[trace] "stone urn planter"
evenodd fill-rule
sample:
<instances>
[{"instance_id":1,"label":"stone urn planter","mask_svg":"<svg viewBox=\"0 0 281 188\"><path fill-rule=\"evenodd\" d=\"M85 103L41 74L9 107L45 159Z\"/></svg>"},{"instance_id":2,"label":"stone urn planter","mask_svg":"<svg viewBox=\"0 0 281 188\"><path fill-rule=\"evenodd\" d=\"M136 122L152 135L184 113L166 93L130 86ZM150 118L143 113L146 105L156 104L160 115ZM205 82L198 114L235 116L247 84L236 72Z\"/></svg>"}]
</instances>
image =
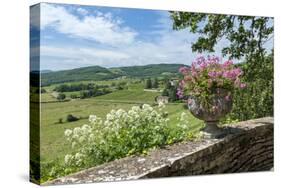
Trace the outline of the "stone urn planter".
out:
<instances>
[{"instance_id":1,"label":"stone urn planter","mask_svg":"<svg viewBox=\"0 0 281 188\"><path fill-rule=\"evenodd\" d=\"M206 138L218 138L219 136L223 134L223 130L217 126L220 118L224 117L227 114L231 111L232 107L232 98L229 92L229 91L222 89L216 89L216 93L211 98L208 102L208 107L201 102L197 97L191 96L188 97L188 107L193 116L205 122L205 127L203 130L203 137Z\"/></svg>"}]
</instances>

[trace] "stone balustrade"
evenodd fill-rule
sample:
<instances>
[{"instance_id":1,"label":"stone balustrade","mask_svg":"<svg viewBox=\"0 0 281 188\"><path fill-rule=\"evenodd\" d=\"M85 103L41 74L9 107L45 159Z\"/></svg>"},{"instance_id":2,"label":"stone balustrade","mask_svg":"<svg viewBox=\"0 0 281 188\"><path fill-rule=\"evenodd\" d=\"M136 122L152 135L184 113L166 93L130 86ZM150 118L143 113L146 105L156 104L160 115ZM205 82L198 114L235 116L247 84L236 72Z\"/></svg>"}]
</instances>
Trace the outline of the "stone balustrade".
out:
<instances>
[{"instance_id":1,"label":"stone balustrade","mask_svg":"<svg viewBox=\"0 0 281 188\"><path fill-rule=\"evenodd\" d=\"M224 128L227 133L225 136L219 139L203 139L196 141L174 144L161 149L154 150L146 156L132 156L117 160L57 179L46 183L43 185L78 183L86 183L106 181L131 180L149 178L153 178L179 176L200 175L207 174L232 173L243 172L264 171L273 169L273 129L274 119L271 117L264 118L246 121L228 125Z\"/></svg>"}]
</instances>

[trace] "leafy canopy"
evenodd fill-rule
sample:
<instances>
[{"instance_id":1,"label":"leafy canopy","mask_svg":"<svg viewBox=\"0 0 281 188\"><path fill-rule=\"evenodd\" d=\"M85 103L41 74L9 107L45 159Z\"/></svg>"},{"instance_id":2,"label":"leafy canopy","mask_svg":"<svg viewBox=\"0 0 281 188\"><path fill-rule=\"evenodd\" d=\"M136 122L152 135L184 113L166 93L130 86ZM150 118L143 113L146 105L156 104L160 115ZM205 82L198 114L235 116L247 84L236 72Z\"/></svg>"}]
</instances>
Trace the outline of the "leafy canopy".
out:
<instances>
[{"instance_id":1,"label":"leafy canopy","mask_svg":"<svg viewBox=\"0 0 281 188\"><path fill-rule=\"evenodd\" d=\"M246 57L251 56L254 54L262 56L266 53L265 45L264 44L273 37L273 18L267 17L241 16L197 13L177 12L171 12L171 17L173 21L173 28L177 30L182 29L188 28L192 33L196 33L200 34L198 39L192 46L193 51L201 52L205 51L210 52L214 52L214 48L217 43L222 39L227 39L229 43L227 46L222 49L222 55L229 55L229 58L234 58L239 59L242 57Z\"/></svg>"}]
</instances>

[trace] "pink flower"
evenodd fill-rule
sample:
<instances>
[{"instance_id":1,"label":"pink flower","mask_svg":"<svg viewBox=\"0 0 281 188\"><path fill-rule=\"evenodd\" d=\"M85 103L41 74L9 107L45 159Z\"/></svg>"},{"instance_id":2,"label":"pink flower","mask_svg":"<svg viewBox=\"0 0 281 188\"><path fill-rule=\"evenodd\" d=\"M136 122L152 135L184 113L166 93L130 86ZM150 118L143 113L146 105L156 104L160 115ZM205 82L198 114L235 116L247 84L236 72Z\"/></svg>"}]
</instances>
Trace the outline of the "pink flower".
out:
<instances>
[{"instance_id":1,"label":"pink flower","mask_svg":"<svg viewBox=\"0 0 281 188\"><path fill-rule=\"evenodd\" d=\"M241 74L243 73L242 70L239 68L235 68L237 69L233 69L234 74L237 76L243 75Z\"/></svg>"},{"instance_id":2,"label":"pink flower","mask_svg":"<svg viewBox=\"0 0 281 188\"><path fill-rule=\"evenodd\" d=\"M220 58L215 56L207 56L207 58L200 56L194 60L190 68L186 67L182 67L178 70L183 74L184 78L179 84L180 91L178 91L178 96L182 95L181 91L191 94L195 95L199 95L203 92L207 92L207 95L211 94L212 90L218 88L225 88L231 90L235 88L239 88L242 89L246 87L246 84L240 81L241 77L240 77L244 72L239 68L234 66L233 61L229 60L224 62L225 63L220 63ZM225 97L226 100L231 100L231 94ZM207 82L207 87L205 86ZM184 90L180 88L185 88ZM216 109L216 107L213 108Z\"/></svg>"},{"instance_id":3,"label":"pink flower","mask_svg":"<svg viewBox=\"0 0 281 188\"><path fill-rule=\"evenodd\" d=\"M221 71L219 71L216 73L218 77L222 76L223 72Z\"/></svg>"},{"instance_id":4,"label":"pink flower","mask_svg":"<svg viewBox=\"0 0 281 188\"><path fill-rule=\"evenodd\" d=\"M178 97L179 99L180 97L180 99L184 97L184 93L182 89L180 88L178 88L177 91L177 93L176 93Z\"/></svg>"},{"instance_id":5,"label":"pink flower","mask_svg":"<svg viewBox=\"0 0 281 188\"><path fill-rule=\"evenodd\" d=\"M207 67L207 63L204 62L200 64L201 71L202 70L203 70Z\"/></svg>"},{"instance_id":6,"label":"pink flower","mask_svg":"<svg viewBox=\"0 0 281 188\"><path fill-rule=\"evenodd\" d=\"M239 87L242 89L246 87L246 84L245 83L241 83Z\"/></svg>"},{"instance_id":7,"label":"pink flower","mask_svg":"<svg viewBox=\"0 0 281 188\"><path fill-rule=\"evenodd\" d=\"M226 95L228 96L225 96L225 100L229 101L230 99L230 95Z\"/></svg>"},{"instance_id":8,"label":"pink flower","mask_svg":"<svg viewBox=\"0 0 281 188\"><path fill-rule=\"evenodd\" d=\"M179 70L179 72L183 74L187 74L190 70L190 68L186 67L182 66L184 67L180 67Z\"/></svg>"},{"instance_id":9,"label":"pink flower","mask_svg":"<svg viewBox=\"0 0 281 188\"><path fill-rule=\"evenodd\" d=\"M217 76L216 72L212 71L208 73L208 76L212 78L215 78Z\"/></svg>"},{"instance_id":10,"label":"pink flower","mask_svg":"<svg viewBox=\"0 0 281 188\"><path fill-rule=\"evenodd\" d=\"M197 76L197 72L195 70L193 73L192 71L192 76L195 77Z\"/></svg>"},{"instance_id":11,"label":"pink flower","mask_svg":"<svg viewBox=\"0 0 281 188\"><path fill-rule=\"evenodd\" d=\"M213 56L208 56L208 64L212 65L216 65L219 64L219 57Z\"/></svg>"},{"instance_id":12,"label":"pink flower","mask_svg":"<svg viewBox=\"0 0 281 188\"><path fill-rule=\"evenodd\" d=\"M184 79L186 81L191 81L192 80L191 76L185 76Z\"/></svg>"},{"instance_id":13,"label":"pink flower","mask_svg":"<svg viewBox=\"0 0 281 188\"><path fill-rule=\"evenodd\" d=\"M179 83L179 87L182 88L184 87L185 83L184 79L183 81L182 79Z\"/></svg>"},{"instance_id":14,"label":"pink flower","mask_svg":"<svg viewBox=\"0 0 281 188\"><path fill-rule=\"evenodd\" d=\"M223 64L223 67L226 68L233 65L233 61L229 60L227 62L226 60Z\"/></svg>"}]
</instances>

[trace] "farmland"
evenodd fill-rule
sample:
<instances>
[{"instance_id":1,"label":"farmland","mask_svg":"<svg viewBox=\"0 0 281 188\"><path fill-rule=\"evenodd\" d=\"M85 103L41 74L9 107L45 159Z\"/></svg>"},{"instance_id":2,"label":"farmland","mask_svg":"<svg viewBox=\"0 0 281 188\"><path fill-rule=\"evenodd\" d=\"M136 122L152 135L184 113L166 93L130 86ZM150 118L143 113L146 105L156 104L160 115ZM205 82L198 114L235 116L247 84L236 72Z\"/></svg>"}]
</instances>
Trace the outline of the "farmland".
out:
<instances>
[{"instance_id":1,"label":"farmland","mask_svg":"<svg viewBox=\"0 0 281 188\"><path fill-rule=\"evenodd\" d=\"M133 84L126 90L116 91L106 95L85 99L78 99L65 102L58 102L51 94L50 87L46 89L47 93L42 94L41 100L46 101L53 101L51 102L43 102L41 105L41 155L42 161L49 161L58 158L63 159L64 155L69 152L71 148L69 146L65 141L64 135L64 130L87 124L89 115L93 114L103 118L113 109L122 109L127 110L133 106L146 103L150 104L154 104L154 98L160 93L154 92L144 91L142 84ZM166 106L171 122L176 122L181 113L188 111L184 108L182 103L171 103ZM65 118L68 114L72 114L80 118L80 121L70 122L65 122ZM190 115L191 128L194 128L201 123ZM58 122L61 117L64 120L63 124Z\"/></svg>"},{"instance_id":2,"label":"farmland","mask_svg":"<svg viewBox=\"0 0 281 188\"><path fill-rule=\"evenodd\" d=\"M112 68L108 69L98 67L97 71L94 67L54 72L41 73L41 79L45 84L41 84L41 88L33 87L31 93L31 101L37 102L40 94L40 137L35 135L33 139L36 143L40 138L40 159L42 174L41 180L46 181L56 177L63 176L71 172L75 172L84 168L100 164L107 161L107 153L103 157L105 158L96 159L101 161L94 161L84 167L74 168L67 172L64 171L65 167L65 156L72 153L77 153L81 147L73 148L64 135L66 130L73 129L89 123L89 115L95 115L105 121L108 114L113 110L117 110L121 109L126 111L131 110L133 106L137 106L141 107L145 104L151 105L154 109L158 109L158 104L155 99L159 96L169 96L169 102L166 106L163 113L163 119L167 118L169 127L166 139L165 144L170 144L187 139L188 134L193 135L199 131L202 127L203 123L192 116L186 108L186 104L175 98L176 85L172 86L170 81L178 79L176 71L180 65L164 65L160 64L143 66ZM189 126L183 131L179 131L181 126L180 121L183 111L187 120L185 123ZM38 150L32 149L33 163L38 164ZM124 153L119 156L112 154L111 160L133 154L138 154L138 152L128 153ZM141 146L137 146L140 153L156 147L146 148ZM31 112L38 110L38 106L31 104ZM69 80L70 77L64 75L76 75L75 80ZM56 168L56 173L51 175L49 171ZM104 72L103 74L95 74L101 71ZM182 132L186 137L179 136ZM105 73L112 75L105 77ZM124 147L118 144L115 147ZM118 143L119 139L112 142ZM133 72L134 68L139 72ZM92 77L91 72L96 75ZM130 150L125 150L122 152L127 152ZM35 123L39 124L37 119ZM163 134L159 132L154 134ZM167 71L171 68L171 72Z\"/></svg>"}]
</instances>

